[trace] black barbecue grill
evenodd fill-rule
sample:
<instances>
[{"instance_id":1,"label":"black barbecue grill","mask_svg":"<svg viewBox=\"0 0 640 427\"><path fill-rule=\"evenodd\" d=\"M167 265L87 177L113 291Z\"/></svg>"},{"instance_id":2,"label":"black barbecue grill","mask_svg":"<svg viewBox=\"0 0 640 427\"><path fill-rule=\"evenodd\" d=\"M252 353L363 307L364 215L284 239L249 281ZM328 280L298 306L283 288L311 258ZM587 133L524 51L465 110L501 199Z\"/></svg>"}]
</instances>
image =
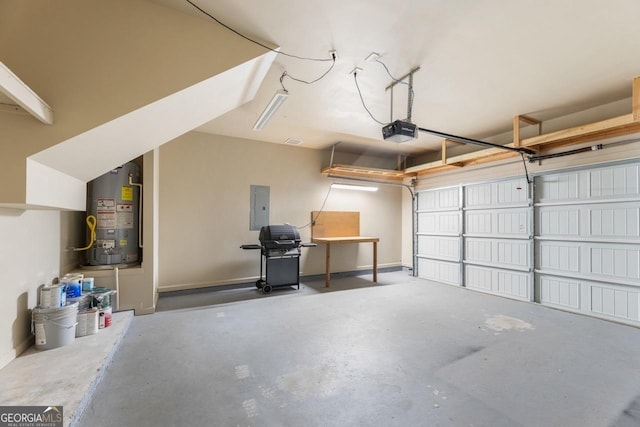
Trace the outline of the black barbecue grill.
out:
<instances>
[{"instance_id":1,"label":"black barbecue grill","mask_svg":"<svg viewBox=\"0 0 640 427\"><path fill-rule=\"evenodd\" d=\"M260 266L260 277L256 282L256 287L266 294L270 293L272 289L280 287L295 286L299 289L299 260L301 253L301 247L312 247L317 245L313 243L301 243L300 234L296 227L289 225L268 225L261 228L259 236L260 245L241 245L242 249L248 250L253 249L261 249ZM265 277L263 280L263 261L265 265Z\"/></svg>"}]
</instances>

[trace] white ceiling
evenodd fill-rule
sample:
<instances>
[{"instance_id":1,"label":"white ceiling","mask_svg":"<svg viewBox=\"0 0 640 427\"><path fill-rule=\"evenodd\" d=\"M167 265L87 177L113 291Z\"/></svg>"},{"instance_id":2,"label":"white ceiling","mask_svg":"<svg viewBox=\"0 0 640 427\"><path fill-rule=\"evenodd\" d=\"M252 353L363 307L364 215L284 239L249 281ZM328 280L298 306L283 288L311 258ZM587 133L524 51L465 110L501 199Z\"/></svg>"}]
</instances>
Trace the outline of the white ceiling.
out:
<instances>
[{"instance_id":1,"label":"white ceiling","mask_svg":"<svg viewBox=\"0 0 640 427\"><path fill-rule=\"evenodd\" d=\"M417 140L402 144L382 141L381 126L371 119L363 107L350 71L357 66L363 68L357 78L366 104L377 120L390 122L390 96L385 89L392 81L381 64L364 60L370 52L378 52L393 75L399 77L420 66L414 77L413 122L422 127L479 139L510 131L514 115L525 115L544 120L629 97L632 79L640 74L639 1L635 0L395 0L312 0L296 1L274 0L192 0L202 8L245 35L276 44L284 52L305 57L328 58L330 50L336 49L338 57L335 66L325 78L309 86L285 77L284 84L289 93L289 99L261 132L252 131L253 124L280 85L280 77L285 69L290 76L309 81L317 78L329 68L330 62L304 61L279 55L253 101L201 127L200 131L283 144L289 138L303 140L302 146L321 149L342 142L375 149L414 153L438 148L440 139L423 134ZM209 20L185 0L150 0L157 3ZM405 85L399 85L395 93L395 119L406 117L407 92Z\"/></svg>"}]
</instances>

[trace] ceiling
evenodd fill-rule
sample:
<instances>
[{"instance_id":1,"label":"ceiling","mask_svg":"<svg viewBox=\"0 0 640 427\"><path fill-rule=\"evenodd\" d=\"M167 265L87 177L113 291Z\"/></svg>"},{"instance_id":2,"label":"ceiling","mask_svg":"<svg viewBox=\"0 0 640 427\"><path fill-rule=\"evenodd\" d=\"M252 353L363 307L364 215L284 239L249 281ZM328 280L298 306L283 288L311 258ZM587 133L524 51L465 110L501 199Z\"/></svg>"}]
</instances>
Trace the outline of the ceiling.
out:
<instances>
[{"instance_id":1,"label":"ceiling","mask_svg":"<svg viewBox=\"0 0 640 427\"><path fill-rule=\"evenodd\" d=\"M329 58L329 51L337 50L336 66L323 78L310 86L285 77L283 83L289 93L287 101L262 131L255 132L251 128L277 89L281 89L280 78L285 70L289 76L308 81L316 79L329 69L331 62L309 61L278 55L254 100L200 127L198 131L283 144L289 139L302 140L301 147L324 149L339 142L354 147L409 154L439 149L441 139L424 134L412 142L400 144L381 140L381 125L372 119L363 106L351 70L361 66L357 79L365 103L377 121L390 122L390 93L384 89L393 81L381 63L364 61L371 52L377 52L393 76L399 77L420 66L414 75L412 119L418 126L463 136L480 139L510 131L514 115L526 115L542 121L630 97L632 79L640 74L640 39L637 27L640 5L637 0L519 0L402 0L307 0L303 1L265 0L192 0L201 8L244 35L280 46L282 52L305 57ZM184 0L149 0L210 21L212 25L219 25ZM394 94L394 120L407 116L407 85L397 85Z\"/></svg>"}]
</instances>

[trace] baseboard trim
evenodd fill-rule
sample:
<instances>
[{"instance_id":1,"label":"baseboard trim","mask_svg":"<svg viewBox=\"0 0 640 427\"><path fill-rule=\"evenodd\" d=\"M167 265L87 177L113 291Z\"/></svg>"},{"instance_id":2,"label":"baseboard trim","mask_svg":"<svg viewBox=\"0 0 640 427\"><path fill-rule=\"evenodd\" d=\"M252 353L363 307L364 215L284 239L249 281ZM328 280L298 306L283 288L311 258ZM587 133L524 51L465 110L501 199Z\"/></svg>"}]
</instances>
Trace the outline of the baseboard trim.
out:
<instances>
[{"instance_id":1,"label":"baseboard trim","mask_svg":"<svg viewBox=\"0 0 640 427\"><path fill-rule=\"evenodd\" d=\"M224 289L232 289L250 287L254 287L258 276L234 280L203 283L184 284L161 287L157 290L159 294L168 295L172 293L196 293L200 291L207 291L211 288ZM372 268L364 268L362 269L331 273L331 278L336 279L346 277L351 277L365 275L369 275L373 273ZM397 271L401 271L405 268L399 264L387 264L386 266L378 268L378 273L392 272ZM306 281L317 281L324 280L326 274L315 274L307 275L301 274L300 281L302 283Z\"/></svg>"},{"instance_id":2,"label":"baseboard trim","mask_svg":"<svg viewBox=\"0 0 640 427\"><path fill-rule=\"evenodd\" d=\"M35 336L30 335L17 345L13 350L8 352L0 361L0 369L2 369L32 346L35 342Z\"/></svg>"}]
</instances>

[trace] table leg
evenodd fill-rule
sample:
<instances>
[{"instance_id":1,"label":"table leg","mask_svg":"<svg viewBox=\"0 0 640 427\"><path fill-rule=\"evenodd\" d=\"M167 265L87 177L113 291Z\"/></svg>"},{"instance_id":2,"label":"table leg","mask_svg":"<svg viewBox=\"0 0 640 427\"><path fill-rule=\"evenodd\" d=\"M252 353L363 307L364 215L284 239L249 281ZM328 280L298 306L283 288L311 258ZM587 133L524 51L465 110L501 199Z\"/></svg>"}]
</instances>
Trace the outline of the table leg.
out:
<instances>
[{"instance_id":1,"label":"table leg","mask_svg":"<svg viewBox=\"0 0 640 427\"><path fill-rule=\"evenodd\" d=\"M328 242L326 245L326 266L325 287L329 287L330 285L330 248L331 246Z\"/></svg>"},{"instance_id":2,"label":"table leg","mask_svg":"<svg viewBox=\"0 0 640 427\"><path fill-rule=\"evenodd\" d=\"M373 242L373 282L377 282L377 242Z\"/></svg>"}]
</instances>

